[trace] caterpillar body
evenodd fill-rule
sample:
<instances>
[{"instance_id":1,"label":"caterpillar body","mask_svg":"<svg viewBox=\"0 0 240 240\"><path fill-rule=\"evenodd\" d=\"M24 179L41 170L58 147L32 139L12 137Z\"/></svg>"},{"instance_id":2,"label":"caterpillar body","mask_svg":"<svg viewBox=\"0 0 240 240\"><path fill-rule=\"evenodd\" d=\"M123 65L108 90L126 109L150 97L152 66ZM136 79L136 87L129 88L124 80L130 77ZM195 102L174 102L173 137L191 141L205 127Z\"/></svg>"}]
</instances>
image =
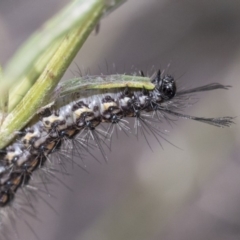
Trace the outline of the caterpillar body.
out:
<instances>
[{"instance_id":1,"label":"caterpillar body","mask_svg":"<svg viewBox=\"0 0 240 240\"><path fill-rule=\"evenodd\" d=\"M158 126L154 122L164 120L171 121L170 116L191 119L219 127L229 127L233 122L233 117L207 118L190 116L179 112L189 104L189 96L194 93L204 91L208 91L216 89L228 89L229 86L214 83L195 88L178 90L175 79L169 75L164 75L159 71L144 83L139 81L135 81L135 86L126 81L122 81L120 84L109 87L89 87L88 77L82 84L78 91L73 94L67 91L62 93L50 108L45 108L39 121L21 131L18 138L9 146L1 150L0 167L0 208L3 208L11 204L18 189L23 186L28 184L35 170L43 167L49 156L55 152L61 151L65 142L76 139L83 139L82 148L88 151L88 141L86 140L90 135L93 140L97 142L98 147L104 156L101 144L105 139L100 138L95 134L100 124L109 124L105 137L111 135L115 126L124 131L128 131L127 122L126 118L131 117L136 119L135 128L141 127L149 133L153 134L156 138L160 137L164 139ZM141 72L141 77L146 80Z\"/></svg>"}]
</instances>

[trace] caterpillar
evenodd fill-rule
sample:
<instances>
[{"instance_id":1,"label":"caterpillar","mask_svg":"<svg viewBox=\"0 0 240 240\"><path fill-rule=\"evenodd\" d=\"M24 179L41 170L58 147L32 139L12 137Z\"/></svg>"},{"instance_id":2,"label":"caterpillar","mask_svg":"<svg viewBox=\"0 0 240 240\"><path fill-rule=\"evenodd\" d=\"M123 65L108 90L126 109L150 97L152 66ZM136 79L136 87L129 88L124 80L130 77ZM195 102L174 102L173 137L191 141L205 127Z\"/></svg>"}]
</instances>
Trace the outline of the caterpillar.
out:
<instances>
[{"instance_id":1,"label":"caterpillar","mask_svg":"<svg viewBox=\"0 0 240 240\"><path fill-rule=\"evenodd\" d=\"M44 165L49 155L59 150L65 141L81 136L83 139L90 134L98 144L99 147L102 152L100 140L94 133L101 123L107 123L111 125L106 132L108 134L112 132L113 126L117 125L123 131L127 130L126 122L125 118L132 117L136 118L136 128L140 126L146 131L151 133L158 139L159 136L163 138L160 129L153 124L149 119L154 119L160 121L165 120L170 121L169 116L191 119L219 127L223 127L230 126L233 122L233 117L208 118L188 116L178 111L185 107L187 103L184 97L197 92L218 89L227 89L230 87L216 83L210 84L195 88L178 91L174 78L170 75L162 75L160 70L149 80L154 87L153 89L149 90L145 88L134 88L125 84L122 88L98 89L90 88L79 91L76 95L73 101L57 109L45 109L40 120L33 125L26 128L19 133L20 137L16 141L6 148L1 150L0 171L0 208L4 207L10 204L19 188L24 185L28 184L34 171ZM59 98L54 105L63 105L63 98L67 99L66 95ZM144 116L150 113L154 115L149 115L147 120Z\"/></svg>"},{"instance_id":2,"label":"caterpillar","mask_svg":"<svg viewBox=\"0 0 240 240\"><path fill-rule=\"evenodd\" d=\"M179 89L176 81L171 75L163 74L160 70L148 78L141 72L140 76L115 75L103 76L87 76L84 78L76 79L60 84L56 89L53 95L54 101L45 107L40 112L40 119L19 132L17 138L8 146L0 151L0 211L13 205L15 196L20 188L28 185L36 170L45 168L49 165L45 162L51 162L50 157L55 154L64 154L60 161L67 161L64 151L77 151L69 156L77 154L80 159L83 154L87 154L87 159L91 154L91 148L97 146L101 154L105 159L107 158L103 146L108 138L111 138L115 128L119 129L128 134L130 130L127 119L134 118L136 122L134 126L136 133L141 132L149 145L146 134L152 134L157 141L161 144L161 139L168 141L165 137L159 125L164 120L168 122L174 121L179 118L190 119L219 127L229 127L233 122L233 117L206 118L187 115L181 112L190 104L191 97L194 93L219 89L229 89L230 86L214 83L188 89ZM104 132L100 131L100 126L108 126ZM69 145L74 141L74 146ZM78 166L81 164L73 162ZM95 145L90 142L93 141Z\"/></svg>"}]
</instances>

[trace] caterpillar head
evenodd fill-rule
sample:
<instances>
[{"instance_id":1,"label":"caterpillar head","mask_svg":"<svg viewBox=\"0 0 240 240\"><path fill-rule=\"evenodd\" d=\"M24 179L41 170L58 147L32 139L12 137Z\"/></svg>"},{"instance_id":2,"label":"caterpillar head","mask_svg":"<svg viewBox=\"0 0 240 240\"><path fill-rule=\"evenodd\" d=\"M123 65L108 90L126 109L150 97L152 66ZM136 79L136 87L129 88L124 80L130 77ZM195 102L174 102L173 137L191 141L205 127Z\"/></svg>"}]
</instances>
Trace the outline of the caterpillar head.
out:
<instances>
[{"instance_id":1,"label":"caterpillar head","mask_svg":"<svg viewBox=\"0 0 240 240\"><path fill-rule=\"evenodd\" d=\"M176 89L176 84L174 78L170 75L166 75L162 77L161 75L161 71L159 70L156 75L152 80L152 82L155 86L155 89L159 92L159 96L163 99L165 100L169 100L173 98L175 96L177 88Z\"/></svg>"}]
</instances>

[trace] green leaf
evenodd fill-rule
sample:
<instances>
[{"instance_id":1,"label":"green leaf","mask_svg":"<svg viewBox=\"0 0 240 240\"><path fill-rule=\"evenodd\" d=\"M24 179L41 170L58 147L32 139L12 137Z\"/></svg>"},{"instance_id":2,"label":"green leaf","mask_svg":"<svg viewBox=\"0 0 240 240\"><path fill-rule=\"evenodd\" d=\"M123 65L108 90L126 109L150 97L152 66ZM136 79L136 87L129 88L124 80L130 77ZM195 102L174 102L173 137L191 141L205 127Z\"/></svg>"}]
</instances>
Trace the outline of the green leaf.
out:
<instances>
[{"instance_id":1,"label":"green leaf","mask_svg":"<svg viewBox=\"0 0 240 240\"><path fill-rule=\"evenodd\" d=\"M9 110L13 109L4 120L0 130L0 149L4 147L14 138L15 134L27 124L31 118L43 104L47 102L49 97L77 53L106 10L114 6L114 4L110 6L103 0L76 0L49 22L45 26L41 31L37 33L26 43L9 64L4 73L4 77L0 81L0 93L2 97L1 102L6 102L6 94L15 79L19 79L20 83L10 92L9 105ZM38 66L39 70L35 71ZM116 1L118 4L120 1ZM55 28L59 28L57 31Z\"/></svg>"}]
</instances>

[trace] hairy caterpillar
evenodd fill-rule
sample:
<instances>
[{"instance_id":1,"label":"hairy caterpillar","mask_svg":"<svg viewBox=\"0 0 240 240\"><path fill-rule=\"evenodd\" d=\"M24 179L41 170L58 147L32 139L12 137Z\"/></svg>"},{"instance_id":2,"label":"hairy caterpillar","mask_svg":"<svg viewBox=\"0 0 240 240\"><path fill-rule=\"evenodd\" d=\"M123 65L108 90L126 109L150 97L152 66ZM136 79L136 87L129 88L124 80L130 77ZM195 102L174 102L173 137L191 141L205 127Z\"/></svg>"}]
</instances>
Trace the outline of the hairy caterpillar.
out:
<instances>
[{"instance_id":1,"label":"hairy caterpillar","mask_svg":"<svg viewBox=\"0 0 240 240\"><path fill-rule=\"evenodd\" d=\"M32 126L28 127L21 132L22 136L11 145L1 151L2 155L0 163L0 207L6 206L13 200L18 188L28 183L33 172L44 165L50 154L61 149L61 145L66 141L80 136L85 141L90 136L95 140L102 153L101 139L95 133L96 127L102 123L109 123L110 125L106 133L111 135L113 126L116 125L124 131L128 131L125 118L130 117L134 117L136 121L135 127L141 129L144 135L145 131L154 135L156 139L163 137L159 128L150 121L151 118L159 121L166 120L170 121L169 115L172 116L191 119L220 127L230 126L233 122L233 117L209 118L195 117L186 115L175 111L184 108L185 102L183 97L196 92L218 89L228 89L228 86L215 83L187 90L177 91L177 87L174 78L169 75L162 75L159 70L152 78L151 83L155 86L151 91L144 88L131 88L125 83L125 88L97 89L85 89L77 93L77 99L57 109L47 110L41 120ZM83 146L87 144L83 142Z\"/></svg>"},{"instance_id":2,"label":"hairy caterpillar","mask_svg":"<svg viewBox=\"0 0 240 240\"><path fill-rule=\"evenodd\" d=\"M127 33L117 25L111 24L113 28L108 35L106 40L106 34L103 30L104 39L100 42L101 39L97 38L97 42L93 42L90 46L91 49L96 46L96 49L93 49L94 55L95 65L102 61L103 57L109 59L112 61L119 61L116 57L120 59L124 59L126 65L135 64L141 64L140 68L144 68L146 64L152 65L159 60L159 56L156 60L156 55L161 56L162 64L166 64L171 60L176 58L176 56L181 59L181 63L177 64L178 71L182 72L182 69L186 69L191 72L194 67L201 71L199 75L195 72L191 77L195 83L187 82L195 86L206 84L208 82L202 83L203 79L215 82L221 81L222 85L225 78L226 79L233 84L233 80L238 78L239 74L230 70L233 75L225 77L225 76L229 71L229 66L231 66L233 59L235 59L238 41L233 41L237 35L235 31L231 28L231 32L227 31L232 22L235 27L233 20L237 18L231 18L232 14L228 14L228 11L224 11L224 18L220 10L216 16L216 4L209 5L206 7L203 2L201 6L208 11L200 15L198 14L199 4L193 8L192 5L190 12L188 4L185 8L183 4L179 4L174 8L175 2L171 5L167 1L166 4L158 3L163 5L162 10L156 5L152 5L154 1L152 1L151 5L147 2L142 8L147 10L144 12L140 12L139 7L143 4L133 5L135 11L130 11L129 18L126 17L125 22L120 25L128 26L129 31ZM187 109L187 111L195 111L195 115L204 116L203 112L208 116L212 116L211 114L217 114L213 116L223 116L226 109L230 116L237 115L236 113L231 115L229 112L229 105L227 105L226 96L237 96L237 94L225 93L225 91L214 91L209 94L204 95L216 97L215 99L211 99L212 101L224 99L223 105L217 113L209 106L199 93L201 102L199 105L206 103L203 107L202 114L197 106L192 109ZM203 139L206 138L206 132L213 134L213 141L220 139L214 134L211 133L217 133L221 137L224 144L228 143L234 146L233 141L226 136L232 132L228 129L224 132L221 130L209 127L202 126L203 124L194 123L190 126L203 129L203 134L198 135ZM183 148L186 155L194 161L197 157L197 154L191 155L192 150L195 149L201 150L207 152L205 158L214 165L212 162L217 155L217 150L215 155L210 155L210 149L205 149L210 143L205 144L204 148L201 146L195 144L193 139L191 146L185 147ZM119 40L119 35L127 37L121 42L113 46L105 42L107 39L111 39L115 29L117 29L117 36ZM174 130L181 131L181 138L185 139L185 136L190 137L198 131L198 129L193 129L192 134L187 131L185 132L182 128L175 127ZM90 55L89 51L82 54L83 58L80 62L88 66L92 69L93 68L86 59ZM173 159L171 160L175 163L180 160L183 164L185 159L180 159L179 155L176 159L165 149L164 153ZM214 20L217 19L222 19L227 20L226 29L225 32L221 21L217 21L217 27L215 27ZM157 161L162 162L166 161L166 157L162 155L163 151L160 150ZM113 52L112 56L106 56L107 54L105 48L101 48L106 44ZM19 30L17 31L11 31L17 34L11 38L17 41L19 38L19 32L24 32ZM178 125L183 124L188 131L188 122L178 121ZM73 208L86 208L82 202L81 202ZM90 179L97 178L96 173L91 173L89 177ZM124 148L115 141L114 146L118 146L120 151ZM145 28L145 23L150 20L151 27ZM132 45L126 44L130 41L127 38L131 37L132 34L133 39L131 39ZM99 54L96 50L98 48L103 49L103 53ZM178 146L182 146L182 142L170 139L174 142L178 142ZM136 21L131 21L131 19L135 19L133 16L134 12L137 16ZM209 22L214 24L211 29L209 32ZM86 211L91 213L91 209L94 205L90 206ZM132 144L131 140L125 136L125 140ZM223 44L225 48L224 54L221 54ZM86 188L91 189L91 185L86 184L85 182ZM171 138L175 137L179 134L171 134ZM108 167L104 164L103 168L108 171ZM121 50L121 52L115 52L115 48ZM62 227L58 232L66 231L66 227L63 231ZM136 53L138 53L137 58L140 62L136 62ZM99 168L99 164L94 164L94 167ZM69 221L67 213L64 218ZM228 150L224 150L226 146L221 148L223 152ZM80 171L79 175L87 175ZM84 219L86 215L80 211ZM24 14L27 16L32 13L28 10L28 14ZM19 189L16 195L20 194L21 189ZM159 151L155 148L153 148L155 153ZM70 197L76 198L76 193ZM168 36L169 30L173 35ZM47 11L40 11L42 15ZM124 63L117 62L117 66ZM77 189L84 189L81 185ZM236 85L232 92L237 90ZM132 24L132 22L137 23L137 26ZM149 165L149 161L145 161L146 159L143 160ZM84 195L85 194L81 190L80 194ZM131 7L126 7L125 10L126 11ZM215 76L215 80L212 80L212 76ZM201 165L203 159L199 159ZM230 159L225 158L228 163ZM90 167L90 172L92 172L91 166L87 165ZM146 50L142 47L146 45ZM219 102L214 104L219 106ZM126 166L126 162L121 164ZM50 164L45 164L46 168ZM89 195L84 197L89 199ZM98 204L99 208L103 207L99 204ZM188 170L189 175L192 172ZM43 232L47 231L46 227ZM118 19L117 23L121 23ZM205 40L203 44L203 36ZM127 51L127 59L125 56ZM115 154L119 154L116 150ZM112 161L110 165L114 165ZM113 181L111 185L115 185ZM32 200L31 204L35 204ZM161 206L166 207L162 203ZM45 238L46 239L53 239L54 238ZM123 16L123 13L118 15ZM8 27L11 22L8 22ZM113 40L116 41L116 36ZM160 128L165 129L165 126ZM82 227L83 224L78 224ZM147 5L152 6L148 8ZM235 99L234 106L235 106L236 101ZM168 147L172 148L172 146L166 146ZM72 151L69 149L68 153ZM34 175L38 173L35 171ZM137 160L139 161L140 155ZM67 209L71 208L66 206ZM217 8L218 10L223 8ZM145 12L149 10L149 13ZM193 19L190 22L189 19ZM101 30L100 32L100 37L101 37ZM201 54L199 59L199 53ZM197 64L195 63L197 58ZM224 97L221 97L223 93ZM108 127L111 124L107 124ZM50 2L47 6L49 7ZM5 50L6 47L2 48ZM111 23L113 23L111 18ZM203 25L205 26L203 30ZM141 147L142 152L143 147ZM98 187L98 182L96 184Z\"/></svg>"},{"instance_id":3,"label":"hairy caterpillar","mask_svg":"<svg viewBox=\"0 0 240 240\"><path fill-rule=\"evenodd\" d=\"M134 132L142 134L151 148L146 136L150 134L161 144L161 139L168 141L159 125L164 120L168 122L174 121L179 118L191 119L219 127L223 127L230 126L233 122L233 117L207 118L190 116L180 112L190 103L190 96L196 92L209 91L217 89L228 89L229 86L214 83L195 88L179 90L175 80L171 75L164 75L159 71L150 78L144 77L142 72L140 76L113 75L94 77L89 76L61 84L56 88L55 95L55 101L41 111L40 120L19 132L19 137L9 146L1 150L0 169L0 211L4 211L7 207L14 207L14 198L18 191L23 187L28 185L36 170L44 168L43 174L47 170L46 177L54 176L54 173L48 173L57 167L52 166L51 156L55 154L63 154L57 159L61 161L56 164L63 164L68 160L65 152L72 158L75 154L80 158L87 158L91 155L95 158L91 153L92 147L97 146L102 156L106 158L104 147L106 139L111 137L115 128L119 129L128 134L130 130L128 123L127 118L135 118ZM98 127L106 124L106 129L103 133ZM79 162L74 162L73 164L80 166ZM71 88L75 83L75 88Z\"/></svg>"}]
</instances>

